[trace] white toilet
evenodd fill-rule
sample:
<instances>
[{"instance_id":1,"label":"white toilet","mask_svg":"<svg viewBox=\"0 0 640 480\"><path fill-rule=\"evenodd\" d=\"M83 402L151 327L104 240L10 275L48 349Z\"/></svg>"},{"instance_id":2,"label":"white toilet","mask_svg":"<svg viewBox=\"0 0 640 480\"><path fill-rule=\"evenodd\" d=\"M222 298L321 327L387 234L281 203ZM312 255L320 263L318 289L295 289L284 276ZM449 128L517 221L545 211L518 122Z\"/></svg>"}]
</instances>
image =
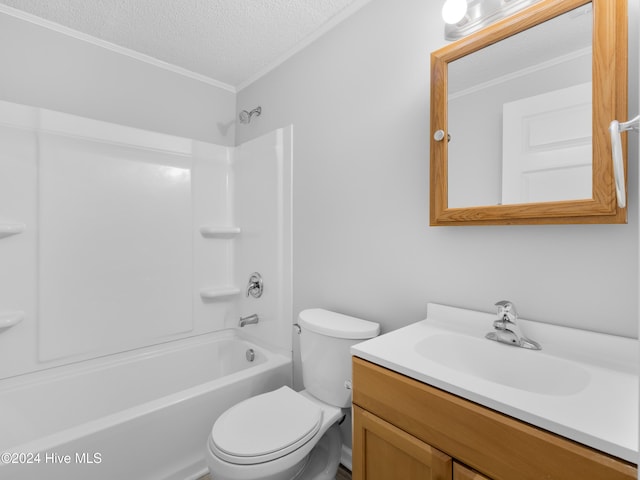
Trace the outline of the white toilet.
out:
<instances>
[{"instance_id":1,"label":"white toilet","mask_svg":"<svg viewBox=\"0 0 640 480\"><path fill-rule=\"evenodd\" d=\"M217 419L207 442L207 461L213 480L331 480L335 477L341 457L342 441L339 425L351 403L351 366L350 345L379 335L379 324L320 309L308 309L299 314L300 349L305 390L297 392L286 386L276 390L247 399L230 408Z\"/></svg>"}]
</instances>

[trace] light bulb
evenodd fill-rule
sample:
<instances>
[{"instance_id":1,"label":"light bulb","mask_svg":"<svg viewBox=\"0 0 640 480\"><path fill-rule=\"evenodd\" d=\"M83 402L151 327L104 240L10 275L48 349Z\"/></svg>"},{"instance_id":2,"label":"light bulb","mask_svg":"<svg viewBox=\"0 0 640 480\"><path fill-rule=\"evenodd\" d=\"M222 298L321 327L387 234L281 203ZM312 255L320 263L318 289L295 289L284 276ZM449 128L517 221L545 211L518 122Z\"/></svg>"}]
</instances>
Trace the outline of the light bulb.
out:
<instances>
[{"instance_id":1,"label":"light bulb","mask_svg":"<svg viewBox=\"0 0 640 480\"><path fill-rule=\"evenodd\" d=\"M467 11L467 0L446 0L446 1L442 8L442 16L444 21L448 24L456 24L461 21L464 17Z\"/></svg>"}]
</instances>

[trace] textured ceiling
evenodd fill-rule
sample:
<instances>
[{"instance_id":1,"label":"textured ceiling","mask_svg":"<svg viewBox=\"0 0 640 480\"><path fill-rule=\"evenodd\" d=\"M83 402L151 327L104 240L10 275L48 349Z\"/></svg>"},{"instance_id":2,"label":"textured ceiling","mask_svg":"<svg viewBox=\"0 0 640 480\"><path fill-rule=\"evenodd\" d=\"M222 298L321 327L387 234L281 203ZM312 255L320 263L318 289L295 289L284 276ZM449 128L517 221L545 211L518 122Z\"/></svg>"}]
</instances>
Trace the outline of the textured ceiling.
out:
<instances>
[{"instance_id":1,"label":"textured ceiling","mask_svg":"<svg viewBox=\"0 0 640 480\"><path fill-rule=\"evenodd\" d=\"M128 49L133 50L232 86L242 84L319 30L330 20L352 4L363 4L358 0L0 0L0 3Z\"/></svg>"}]
</instances>

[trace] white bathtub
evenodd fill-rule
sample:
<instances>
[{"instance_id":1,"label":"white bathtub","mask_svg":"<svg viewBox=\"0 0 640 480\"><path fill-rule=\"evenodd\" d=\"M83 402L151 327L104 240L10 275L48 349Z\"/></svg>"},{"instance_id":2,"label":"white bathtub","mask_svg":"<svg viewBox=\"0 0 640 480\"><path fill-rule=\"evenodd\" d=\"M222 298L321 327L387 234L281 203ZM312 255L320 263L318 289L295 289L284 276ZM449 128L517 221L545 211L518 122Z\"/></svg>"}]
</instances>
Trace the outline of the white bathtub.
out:
<instances>
[{"instance_id":1,"label":"white bathtub","mask_svg":"<svg viewBox=\"0 0 640 480\"><path fill-rule=\"evenodd\" d=\"M206 473L204 454L207 437L216 418L230 406L242 399L291 383L291 358L271 352L238 338L232 330L219 332L0 381L0 453L0 479L15 480L39 478L54 480L181 480L197 478ZM255 350L255 361L246 360L246 350Z\"/></svg>"}]
</instances>

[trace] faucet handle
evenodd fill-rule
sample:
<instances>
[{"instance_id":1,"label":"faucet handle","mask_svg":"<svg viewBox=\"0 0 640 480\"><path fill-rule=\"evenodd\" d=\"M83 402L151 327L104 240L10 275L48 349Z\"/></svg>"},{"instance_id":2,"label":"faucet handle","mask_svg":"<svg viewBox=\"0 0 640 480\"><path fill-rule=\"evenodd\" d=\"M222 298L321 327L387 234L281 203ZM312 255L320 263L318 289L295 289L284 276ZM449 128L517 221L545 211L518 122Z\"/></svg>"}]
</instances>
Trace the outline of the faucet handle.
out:
<instances>
[{"instance_id":1,"label":"faucet handle","mask_svg":"<svg viewBox=\"0 0 640 480\"><path fill-rule=\"evenodd\" d=\"M246 292L247 298L250 295L255 298L259 298L263 293L263 281L262 277L257 271L251 274L247 287Z\"/></svg>"},{"instance_id":2,"label":"faucet handle","mask_svg":"<svg viewBox=\"0 0 640 480\"><path fill-rule=\"evenodd\" d=\"M517 319L518 315L517 311L514 304L507 300L503 300L495 303L495 305L499 308L497 313L500 318L513 322Z\"/></svg>"},{"instance_id":3,"label":"faucet handle","mask_svg":"<svg viewBox=\"0 0 640 480\"><path fill-rule=\"evenodd\" d=\"M494 306L498 307L498 318L493 323L495 331L489 332L485 337L492 340L529 349L540 350L541 348L540 344L525 337L516 323L518 315L514 304L506 300L496 302Z\"/></svg>"}]
</instances>

